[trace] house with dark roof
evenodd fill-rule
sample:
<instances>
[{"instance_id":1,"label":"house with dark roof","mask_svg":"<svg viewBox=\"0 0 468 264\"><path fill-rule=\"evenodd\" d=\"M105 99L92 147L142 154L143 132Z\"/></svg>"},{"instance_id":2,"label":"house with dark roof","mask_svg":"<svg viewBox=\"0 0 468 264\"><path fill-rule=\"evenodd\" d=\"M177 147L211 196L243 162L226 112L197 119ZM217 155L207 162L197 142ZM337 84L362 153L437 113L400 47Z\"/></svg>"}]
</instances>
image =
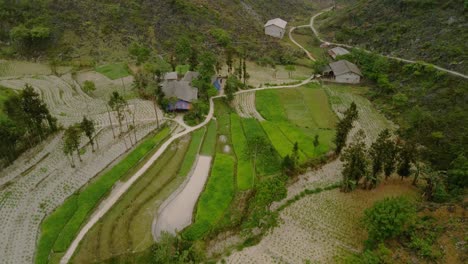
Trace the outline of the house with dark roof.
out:
<instances>
[{"instance_id":1,"label":"house with dark roof","mask_svg":"<svg viewBox=\"0 0 468 264\"><path fill-rule=\"evenodd\" d=\"M198 89L192 86L193 79L197 78L199 74L197 72L188 71L180 81L176 72L167 73L164 78L162 85L162 91L167 99L174 98L178 101L169 103L166 109L170 111L183 110L190 110L192 107L192 103L198 100Z\"/></svg>"},{"instance_id":2,"label":"house with dark roof","mask_svg":"<svg viewBox=\"0 0 468 264\"><path fill-rule=\"evenodd\" d=\"M267 22L264 26L266 35L282 39L283 38L286 31L287 22L279 18L275 18L268 21Z\"/></svg>"},{"instance_id":3,"label":"house with dark roof","mask_svg":"<svg viewBox=\"0 0 468 264\"><path fill-rule=\"evenodd\" d=\"M328 77L333 79L339 83L349 83L354 84L359 83L362 76L362 74L358 67L354 64L346 60L339 60L341 61L334 62L325 67L323 74Z\"/></svg>"}]
</instances>

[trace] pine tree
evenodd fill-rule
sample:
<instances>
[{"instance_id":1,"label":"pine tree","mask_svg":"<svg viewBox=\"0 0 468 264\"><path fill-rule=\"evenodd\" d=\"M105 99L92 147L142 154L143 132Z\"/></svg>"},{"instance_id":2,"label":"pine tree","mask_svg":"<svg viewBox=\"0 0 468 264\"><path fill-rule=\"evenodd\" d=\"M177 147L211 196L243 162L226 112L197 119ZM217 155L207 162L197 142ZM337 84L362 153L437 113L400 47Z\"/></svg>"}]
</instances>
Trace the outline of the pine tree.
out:
<instances>
[{"instance_id":1,"label":"pine tree","mask_svg":"<svg viewBox=\"0 0 468 264\"><path fill-rule=\"evenodd\" d=\"M368 162L366 152L366 147L364 141L364 133L361 129L356 136L355 141L346 149L341 158L344 163L344 168L342 173L343 179L342 187L342 191L347 192L351 191L358 186L359 182L363 177L367 177L368 173Z\"/></svg>"}]
</instances>

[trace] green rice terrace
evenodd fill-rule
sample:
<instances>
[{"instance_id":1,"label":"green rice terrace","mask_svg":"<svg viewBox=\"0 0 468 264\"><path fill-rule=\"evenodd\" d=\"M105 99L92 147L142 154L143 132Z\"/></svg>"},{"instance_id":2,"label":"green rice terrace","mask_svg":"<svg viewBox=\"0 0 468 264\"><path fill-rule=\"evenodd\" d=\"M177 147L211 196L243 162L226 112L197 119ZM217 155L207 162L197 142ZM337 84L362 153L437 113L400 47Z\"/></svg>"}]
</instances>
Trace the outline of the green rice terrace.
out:
<instances>
[{"instance_id":1,"label":"green rice terrace","mask_svg":"<svg viewBox=\"0 0 468 264\"><path fill-rule=\"evenodd\" d=\"M380 264L401 263L468 263L466 213L468 166L467 126L468 120L466 53L460 43L468 43L465 25L467 1L416 0L374 1L369 0L201 1L60 1L0 1L0 196L0 264L230 263L235 264L296 263ZM436 46L427 45L431 30Z\"/></svg>"}]
</instances>

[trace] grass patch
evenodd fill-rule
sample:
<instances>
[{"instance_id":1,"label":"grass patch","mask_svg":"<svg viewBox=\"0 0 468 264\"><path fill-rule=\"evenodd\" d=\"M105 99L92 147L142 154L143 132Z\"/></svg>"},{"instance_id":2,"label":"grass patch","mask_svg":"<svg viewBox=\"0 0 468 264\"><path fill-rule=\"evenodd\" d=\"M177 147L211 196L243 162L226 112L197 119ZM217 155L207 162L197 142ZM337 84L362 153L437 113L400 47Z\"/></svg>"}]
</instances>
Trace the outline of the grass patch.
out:
<instances>
[{"instance_id":1,"label":"grass patch","mask_svg":"<svg viewBox=\"0 0 468 264\"><path fill-rule=\"evenodd\" d=\"M233 198L235 189L234 182L234 169L235 161L232 156L218 153L215 158L211 173L205 189L199 198L195 219L195 223L186 229L183 233L183 238L190 240L196 240L201 238L209 232L215 226L217 222L224 214Z\"/></svg>"},{"instance_id":2,"label":"grass patch","mask_svg":"<svg viewBox=\"0 0 468 264\"><path fill-rule=\"evenodd\" d=\"M100 73L112 80L114 80L122 78L130 75L130 73L128 67L125 63L116 63L112 64L109 64L96 67L95 70Z\"/></svg>"},{"instance_id":3,"label":"grass patch","mask_svg":"<svg viewBox=\"0 0 468 264\"><path fill-rule=\"evenodd\" d=\"M202 155L213 156L215 152L215 148L217 139L217 126L216 121L213 120L209 122L208 129L202 146L201 153Z\"/></svg>"},{"instance_id":4,"label":"grass patch","mask_svg":"<svg viewBox=\"0 0 468 264\"><path fill-rule=\"evenodd\" d=\"M246 190L251 189L254 185L255 178L255 174L252 162L249 158L245 155L247 147L247 140L244 134L240 117L236 114L231 114L231 133L233 146L237 157L237 187L241 190Z\"/></svg>"},{"instance_id":5,"label":"grass patch","mask_svg":"<svg viewBox=\"0 0 468 264\"><path fill-rule=\"evenodd\" d=\"M64 252L69 246L84 222L105 195L109 192L113 185L127 173L131 169L138 164L141 159L150 151L162 142L170 132L170 128L166 127L153 136L144 141L124 159L115 166L67 200L50 215L46 217L41 226L41 235L39 240L36 263L47 263L50 252Z\"/></svg>"},{"instance_id":6,"label":"grass patch","mask_svg":"<svg viewBox=\"0 0 468 264\"><path fill-rule=\"evenodd\" d=\"M179 176L187 176L194 164L197 156L200 150L201 145L206 129L205 127L193 132L191 142L187 152L186 152L185 156L184 161L181 166L178 173Z\"/></svg>"},{"instance_id":7,"label":"grass patch","mask_svg":"<svg viewBox=\"0 0 468 264\"><path fill-rule=\"evenodd\" d=\"M295 89L267 90L257 92L257 102L256 104L258 111L268 120L261 123L265 131L273 144L275 148L282 157L291 153L294 143L297 142L302 153L301 159L302 161L328 152L333 146L332 140L335 132L334 129L337 119L330 107L326 92L315 84L311 84ZM319 146L315 149L313 142L315 135L319 135Z\"/></svg>"},{"instance_id":8,"label":"grass patch","mask_svg":"<svg viewBox=\"0 0 468 264\"><path fill-rule=\"evenodd\" d=\"M124 252L136 252L144 250L154 243L151 230L152 223L154 219L154 213L158 211L161 201L165 200L185 180L185 176L177 176L182 163L184 163L191 158L183 155L194 141L187 136L172 144L164 153L148 170L119 200L103 218L92 228L83 241L73 260L73 263L92 263L108 259Z\"/></svg>"}]
</instances>

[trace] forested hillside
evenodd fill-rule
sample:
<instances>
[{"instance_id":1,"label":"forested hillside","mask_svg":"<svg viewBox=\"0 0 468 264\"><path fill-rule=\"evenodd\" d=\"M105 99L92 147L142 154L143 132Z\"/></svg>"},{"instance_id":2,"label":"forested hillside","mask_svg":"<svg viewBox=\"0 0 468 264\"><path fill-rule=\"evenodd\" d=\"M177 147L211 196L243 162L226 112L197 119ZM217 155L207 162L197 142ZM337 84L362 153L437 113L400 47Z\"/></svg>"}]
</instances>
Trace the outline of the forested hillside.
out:
<instances>
[{"instance_id":1,"label":"forested hillside","mask_svg":"<svg viewBox=\"0 0 468 264\"><path fill-rule=\"evenodd\" d=\"M381 53L394 55L413 60L421 60L464 73L468 73L468 53L466 44L468 39L468 2L464 0L362 0L357 3L330 13L322 17L323 21L319 21L320 26L319 30L328 40L360 46Z\"/></svg>"},{"instance_id":2,"label":"forested hillside","mask_svg":"<svg viewBox=\"0 0 468 264\"><path fill-rule=\"evenodd\" d=\"M83 63L91 63L102 60L120 59L127 54L127 46L135 40L150 45L160 53L171 52L176 43L181 37L185 37L206 47L218 42L228 39L235 44L244 44L253 57L255 52L272 50L269 46L276 45L263 35L263 25L268 18L279 17L289 20L294 17L311 14L312 9L327 5L329 1L288 0L284 1L260 1L246 0L240 1L220 0L132 0L128 1L112 0L105 1L83 0L79 1L69 0L58 1L52 0L28 1L18 1L0 0L0 55L7 57L33 57L46 56L66 61L79 59Z\"/></svg>"}]
</instances>

